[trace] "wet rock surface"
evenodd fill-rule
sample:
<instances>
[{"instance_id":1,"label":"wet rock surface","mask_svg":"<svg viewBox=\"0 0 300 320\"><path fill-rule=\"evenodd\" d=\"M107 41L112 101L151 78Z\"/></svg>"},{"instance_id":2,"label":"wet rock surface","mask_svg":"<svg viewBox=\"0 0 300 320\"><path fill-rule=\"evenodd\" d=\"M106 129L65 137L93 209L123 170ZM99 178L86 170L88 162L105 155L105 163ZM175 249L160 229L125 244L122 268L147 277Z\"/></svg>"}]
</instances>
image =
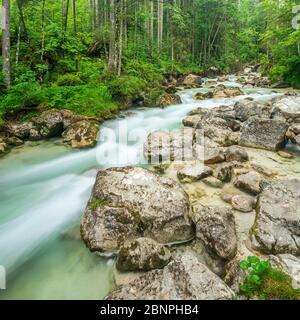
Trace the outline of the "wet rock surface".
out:
<instances>
[{"instance_id":1,"label":"wet rock surface","mask_svg":"<svg viewBox=\"0 0 300 320\"><path fill-rule=\"evenodd\" d=\"M81 233L85 242L90 249L94 251L117 251L128 236L135 238L142 235L153 239L161 243L166 243L191 239L193 235L192 221L189 218L189 210L190 206L188 197L182 188L173 180L158 175L145 169L136 167L127 167L123 168L115 168L104 170L98 172L95 184L81 224ZM116 212L114 220L109 214L109 211Z\"/></svg>"},{"instance_id":2,"label":"wet rock surface","mask_svg":"<svg viewBox=\"0 0 300 320\"><path fill-rule=\"evenodd\" d=\"M118 256L116 264L117 269L121 271L149 271L153 269L158 269L162 268L168 264L171 258L171 253L164 245L160 244L153 240L149 238L139 238L129 242L125 242L121 247Z\"/></svg>"},{"instance_id":3,"label":"wet rock surface","mask_svg":"<svg viewBox=\"0 0 300 320\"><path fill-rule=\"evenodd\" d=\"M225 208L220 206L208 206L198 205L193 207L194 214L193 215L193 220L196 226L196 234L197 238L201 239L217 256L223 259L229 259L233 257L236 253L237 247L237 243L234 216L230 209Z\"/></svg>"},{"instance_id":4,"label":"wet rock surface","mask_svg":"<svg viewBox=\"0 0 300 320\"><path fill-rule=\"evenodd\" d=\"M233 298L233 292L219 277L212 272L203 264L199 262L193 254L185 254L168 264L164 269L151 271L139 277L133 281L114 290L106 296L106 300L168 300L172 299L179 300L227 300Z\"/></svg>"},{"instance_id":5,"label":"wet rock surface","mask_svg":"<svg viewBox=\"0 0 300 320\"><path fill-rule=\"evenodd\" d=\"M259 196L256 213L256 220L252 230L252 239L253 245L261 251L270 254L279 254L288 253L298 256L300 253L300 196L299 192L300 188L300 181L296 179L292 180L276 180L264 183L262 187L262 192Z\"/></svg>"}]
</instances>

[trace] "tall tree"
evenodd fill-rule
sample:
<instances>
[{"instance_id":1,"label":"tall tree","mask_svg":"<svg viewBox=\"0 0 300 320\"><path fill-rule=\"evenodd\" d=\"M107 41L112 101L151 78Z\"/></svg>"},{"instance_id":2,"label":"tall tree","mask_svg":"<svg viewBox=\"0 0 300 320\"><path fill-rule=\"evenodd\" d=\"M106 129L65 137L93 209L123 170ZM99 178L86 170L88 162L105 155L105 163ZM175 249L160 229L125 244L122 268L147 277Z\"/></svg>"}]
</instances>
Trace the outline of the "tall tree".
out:
<instances>
[{"instance_id":1,"label":"tall tree","mask_svg":"<svg viewBox=\"0 0 300 320\"><path fill-rule=\"evenodd\" d=\"M115 17L115 0L110 0L110 9L109 28L109 35L110 33L109 40L109 57L108 66L110 70L115 70L116 66L116 41L115 43L116 38L116 34Z\"/></svg>"},{"instance_id":2,"label":"tall tree","mask_svg":"<svg viewBox=\"0 0 300 320\"><path fill-rule=\"evenodd\" d=\"M7 88L9 88L11 84L11 65L10 48L11 50L10 43L10 0L2 0L2 57L3 69L2 69L4 77L4 81Z\"/></svg>"}]
</instances>

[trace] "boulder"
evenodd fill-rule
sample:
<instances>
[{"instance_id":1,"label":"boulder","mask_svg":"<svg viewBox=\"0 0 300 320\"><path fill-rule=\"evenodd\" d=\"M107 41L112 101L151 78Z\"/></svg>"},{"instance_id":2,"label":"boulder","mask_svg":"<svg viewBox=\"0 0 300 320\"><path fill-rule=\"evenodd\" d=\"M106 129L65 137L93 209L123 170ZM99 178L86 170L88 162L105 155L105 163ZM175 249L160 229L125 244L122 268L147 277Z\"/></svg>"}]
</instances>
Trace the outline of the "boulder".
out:
<instances>
[{"instance_id":1,"label":"boulder","mask_svg":"<svg viewBox=\"0 0 300 320\"><path fill-rule=\"evenodd\" d=\"M190 160L194 159L194 130L191 128L182 128L173 131L169 133L164 131L155 131L149 134L146 141L144 145L144 155L150 163L159 162L164 162L177 160L179 161Z\"/></svg>"},{"instance_id":2,"label":"boulder","mask_svg":"<svg viewBox=\"0 0 300 320\"><path fill-rule=\"evenodd\" d=\"M201 86L202 82L202 78L199 76L192 74L190 74L184 78L183 83L186 86L197 86L195 87Z\"/></svg>"},{"instance_id":3,"label":"boulder","mask_svg":"<svg viewBox=\"0 0 300 320\"><path fill-rule=\"evenodd\" d=\"M182 102L180 96L176 94L164 93L157 99L156 104L159 107L168 107L166 106L181 104Z\"/></svg>"},{"instance_id":4,"label":"boulder","mask_svg":"<svg viewBox=\"0 0 300 320\"><path fill-rule=\"evenodd\" d=\"M244 122L250 118L250 117L255 116L262 118L270 118L272 110L271 106L266 105L257 103L257 102L246 100L242 100L244 101L240 101L236 102L234 106L235 118L243 122Z\"/></svg>"},{"instance_id":5,"label":"boulder","mask_svg":"<svg viewBox=\"0 0 300 320\"><path fill-rule=\"evenodd\" d=\"M214 171L213 176L218 179L222 181L223 182L228 182L230 181L232 177L232 173L233 165L232 163L223 163L219 165L218 165L216 169Z\"/></svg>"},{"instance_id":6,"label":"boulder","mask_svg":"<svg viewBox=\"0 0 300 320\"><path fill-rule=\"evenodd\" d=\"M30 132L34 125L32 122L26 122L22 123L10 124L7 129L10 134L22 140L25 140L29 138Z\"/></svg>"},{"instance_id":7,"label":"boulder","mask_svg":"<svg viewBox=\"0 0 300 320\"><path fill-rule=\"evenodd\" d=\"M246 271L245 271L240 268L240 261L244 259L237 257L235 257L235 258L227 263L225 267L225 273L224 280L227 285L236 293L234 294L240 294L240 287L244 282L247 276L247 275Z\"/></svg>"},{"instance_id":8,"label":"boulder","mask_svg":"<svg viewBox=\"0 0 300 320\"><path fill-rule=\"evenodd\" d=\"M280 254L289 253L298 256L300 255L300 196L299 192L300 188L300 180L295 179L291 180L275 180L268 182L264 182L262 185L262 191L259 197L256 212L256 220L251 232L253 245L259 250L264 253L271 254Z\"/></svg>"},{"instance_id":9,"label":"boulder","mask_svg":"<svg viewBox=\"0 0 300 320\"><path fill-rule=\"evenodd\" d=\"M206 72L208 77L215 77L219 75L220 74L220 70L216 67L212 66L208 68L207 72Z\"/></svg>"},{"instance_id":10,"label":"boulder","mask_svg":"<svg viewBox=\"0 0 300 320\"><path fill-rule=\"evenodd\" d=\"M211 175L212 175L213 171L210 167L205 166L201 163L198 163L194 164L190 164L184 167L184 168L177 172L177 176L181 183L190 183L198 181L202 179Z\"/></svg>"},{"instance_id":11,"label":"boulder","mask_svg":"<svg viewBox=\"0 0 300 320\"><path fill-rule=\"evenodd\" d=\"M239 145L249 147L264 149L274 151L276 151L284 147L286 143L286 139L285 137L288 126L286 122L282 120L261 118L255 117L250 117L247 121L242 124L241 133L239 141Z\"/></svg>"},{"instance_id":12,"label":"boulder","mask_svg":"<svg viewBox=\"0 0 300 320\"><path fill-rule=\"evenodd\" d=\"M260 185L262 181L260 174L254 171L250 171L249 173L239 175L234 182L234 185L238 188L255 195L260 193L261 189Z\"/></svg>"},{"instance_id":13,"label":"boulder","mask_svg":"<svg viewBox=\"0 0 300 320\"><path fill-rule=\"evenodd\" d=\"M205 164L214 164L222 162L226 159L225 158L223 151L219 148L207 148L207 146L204 150L204 159L203 159Z\"/></svg>"},{"instance_id":14,"label":"boulder","mask_svg":"<svg viewBox=\"0 0 300 320\"><path fill-rule=\"evenodd\" d=\"M242 148L238 146L231 146L227 148L224 153L225 155L225 160L228 162L235 161L244 162L249 160L249 157L247 152Z\"/></svg>"},{"instance_id":15,"label":"boulder","mask_svg":"<svg viewBox=\"0 0 300 320\"><path fill-rule=\"evenodd\" d=\"M197 100L203 100L212 99L213 97L213 92L211 91L207 92L204 92L206 93L200 92L198 92L195 96L194 98Z\"/></svg>"},{"instance_id":16,"label":"boulder","mask_svg":"<svg viewBox=\"0 0 300 320\"><path fill-rule=\"evenodd\" d=\"M273 104L273 112L280 112L286 120L291 121L300 122L300 97L298 96L284 96L277 99L275 97L275 100Z\"/></svg>"},{"instance_id":17,"label":"boulder","mask_svg":"<svg viewBox=\"0 0 300 320\"><path fill-rule=\"evenodd\" d=\"M86 148L90 148L95 146L96 145L99 128L99 126L95 123L90 121L84 120L82 120L74 123L67 127L67 129L63 132L62 137L63 137L63 141L68 143L73 148L80 148L78 149Z\"/></svg>"},{"instance_id":18,"label":"boulder","mask_svg":"<svg viewBox=\"0 0 300 320\"><path fill-rule=\"evenodd\" d=\"M227 121L223 118L219 116L214 113L209 113L201 119L202 120L198 123L197 128L203 130L204 136L209 138L215 142L216 143L222 146L229 146L233 144L232 141L231 136L233 132L230 127Z\"/></svg>"},{"instance_id":19,"label":"boulder","mask_svg":"<svg viewBox=\"0 0 300 320\"><path fill-rule=\"evenodd\" d=\"M171 179L162 177L148 170L137 167L127 167L123 168L113 168L99 171L97 175L96 181L81 224L81 233L84 240L89 248L94 251L117 251L125 240L137 238L142 236L149 237L161 243L167 243L191 239L193 235L192 221L189 218L189 200L187 195L177 182Z\"/></svg>"},{"instance_id":20,"label":"boulder","mask_svg":"<svg viewBox=\"0 0 300 320\"><path fill-rule=\"evenodd\" d=\"M32 135L28 138L35 140L40 134L41 138L49 138L56 137L61 135L64 129L63 122L63 118L62 113L58 110L54 109L50 109L41 113L42 114L37 117L33 117L31 121L33 122L35 130L39 133L36 135Z\"/></svg>"},{"instance_id":21,"label":"boulder","mask_svg":"<svg viewBox=\"0 0 300 320\"><path fill-rule=\"evenodd\" d=\"M231 87L227 88L222 86L218 86L214 91L213 93L213 97L216 98L230 98L235 97L241 95L243 95L243 93L239 87L235 87L229 88Z\"/></svg>"},{"instance_id":22,"label":"boulder","mask_svg":"<svg viewBox=\"0 0 300 320\"><path fill-rule=\"evenodd\" d=\"M245 195L234 195L231 199L232 208L238 211L245 212L245 213L253 211L256 205L256 199L252 197Z\"/></svg>"},{"instance_id":23,"label":"boulder","mask_svg":"<svg viewBox=\"0 0 300 320\"><path fill-rule=\"evenodd\" d=\"M218 81L220 82L224 82L229 80L229 76L225 75L218 77Z\"/></svg>"},{"instance_id":24,"label":"boulder","mask_svg":"<svg viewBox=\"0 0 300 320\"><path fill-rule=\"evenodd\" d=\"M218 188L222 188L223 186L223 182L220 180L212 176L210 177L205 178L201 181L203 182L209 186L211 187Z\"/></svg>"},{"instance_id":25,"label":"boulder","mask_svg":"<svg viewBox=\"0 0 300 320\"><path fill-rule=\"evenodd\" d=\"M171 262L163 269L147 272L128 284L121 286L114 290L106 296L107 300L191 300L231 300L233 296L233 292L229 288L223 281L203 264L199 262L193 253L186 253L177 259Z\"/></svg>"},{"instance_id":26,"label":"boulder","mask_svg":"<svg viewBox=\"0 0 300 320\"><path fill-rule=\"evenodd\" d=\"M116 264L117 269L124 272L133 271L149 271L154 269L158 269L162 268L168 264L171 258L171 253L164 245L160 244L153 240L149 238L139 238L129 242L125 242L121 247L118 256Z\"/></svg>"},{"instance_id":27,"label":"boulder","mask_svg":"<svg viewBox=\"0 0 300 320\"><path fill-rule=\"evenodd\" d=\"M190 127L195 128L201 120L202 117L198 115L194 115L190 116L186 116L183 120L183 125L187 127Z\"/></svg>"},{"instance_id":28,"label":"boulder","mask_svg":"<svg viewBox=\"0 0 300 320\"><path fill-rule=\"evenodd\" d=\"M6 143L1 140L0 141L0 156L5 154L9 151L9 147Z\"/></svg>"},{"instance_id":29,"label":"boulder","mask_svg":"<svg viewBox=\"0 0 300 320\"><path fill-rule=\"evenodd\" d=\"M237 249L237 240L236 233L234 216L231 210L225 207L213 205L211 206L196 205L193 208L194 213L192 218L196 226L196 237L204 242L205 245L215 254L219 257L223 259L229 259L235 256Z\"/></svg>"}]
</instances>

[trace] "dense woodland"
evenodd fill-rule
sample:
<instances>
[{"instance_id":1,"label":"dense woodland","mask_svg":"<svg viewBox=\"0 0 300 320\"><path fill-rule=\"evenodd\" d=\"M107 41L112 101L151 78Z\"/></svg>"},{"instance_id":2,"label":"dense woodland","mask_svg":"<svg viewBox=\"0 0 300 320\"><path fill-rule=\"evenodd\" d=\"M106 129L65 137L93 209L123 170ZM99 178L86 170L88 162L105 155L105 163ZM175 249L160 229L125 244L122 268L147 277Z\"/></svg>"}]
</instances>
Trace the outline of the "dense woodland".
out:
<instances>
[{"instance_id":1,"label":"dense woodland","mask_svg":"<svg viewBox=\"0 0 300 320\"><path fill-rule=\"evenodd\" d=\"M214 66L223 72L235 72L247 64L261 64L260 70L270 77L272 81L284 81L296 87L300 87L300 31L292 27L292 21L298 12L293 12L293 7L299 2L290 0L92 0L2 0L4 18L2 34L2 62L0 111L2 120L16 114L16 111L27 110L21 114L24 119L37 110L50 107L71 109L75 112L91 116L103 116L125 105L129 105L143 95L149 106L160 93L163 75L167 73L184 74L191 72L203 75L210 66Z\"/></svg>"}]
</instances>

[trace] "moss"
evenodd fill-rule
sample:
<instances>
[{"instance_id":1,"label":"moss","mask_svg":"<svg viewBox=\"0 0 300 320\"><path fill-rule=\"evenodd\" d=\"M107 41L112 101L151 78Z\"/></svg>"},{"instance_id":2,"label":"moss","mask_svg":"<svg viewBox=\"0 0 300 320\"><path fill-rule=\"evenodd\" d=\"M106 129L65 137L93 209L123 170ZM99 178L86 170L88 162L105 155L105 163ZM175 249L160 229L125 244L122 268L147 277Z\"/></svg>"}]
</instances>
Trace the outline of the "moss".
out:
<instances>
[{"instance_id":1,"label":"moss","mask_svg":"<svg viewBox=\"0 0 300 320\"><path fill-rule=\"evenodd\" d=\"M272 269L266 273L262 280L261 288L261 292L259 292L259 297L263 299L272 300L300 300L300 290L297 290L292 287L292 279L287 274L282 271L278 269Z\"/></svg>"},{"instance_id":2,"label":"moss","mask_svg":"<svg viewBox=\"0 0 300 320\"><path fill-rule=\"evenodd\" d=\"M106 201L101 199L96 199L91 202L91 206L92 210L96 210L99 207L104 207L106 205Z\"/></svg>"}]
</instances>

